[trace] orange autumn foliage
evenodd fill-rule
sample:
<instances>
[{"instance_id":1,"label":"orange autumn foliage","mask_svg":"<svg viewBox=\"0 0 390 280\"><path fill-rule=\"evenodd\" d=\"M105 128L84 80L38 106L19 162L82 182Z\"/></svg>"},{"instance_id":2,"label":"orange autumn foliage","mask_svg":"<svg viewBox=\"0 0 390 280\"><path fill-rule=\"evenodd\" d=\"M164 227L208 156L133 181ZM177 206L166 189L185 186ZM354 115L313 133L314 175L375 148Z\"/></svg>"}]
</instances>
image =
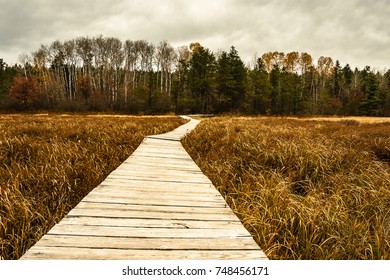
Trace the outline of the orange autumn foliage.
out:
<instances>
[{"instance_id":1,"label":"orange autumn foliage","mask_svg":"<svg viewBox=\"0 0 390 280\"><path fill-rule=\"evenodd\" d=\"M39 101L39 87L37 79L33 77L19 77L14 78L13 84L9 92L9 98L15 109L27 110L31 110L35 108Z\"/></svg>"}]
</instances>

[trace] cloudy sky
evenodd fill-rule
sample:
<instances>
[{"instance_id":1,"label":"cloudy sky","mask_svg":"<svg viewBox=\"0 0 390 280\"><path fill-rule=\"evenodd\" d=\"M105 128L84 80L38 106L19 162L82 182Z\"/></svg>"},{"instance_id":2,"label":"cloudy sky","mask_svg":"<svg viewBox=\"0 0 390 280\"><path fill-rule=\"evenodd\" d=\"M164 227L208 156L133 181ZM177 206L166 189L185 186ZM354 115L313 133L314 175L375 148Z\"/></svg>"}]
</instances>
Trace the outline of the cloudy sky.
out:
<instances>
[{"instance_id":1,"label":"cloudy sky","mask_svg":"<svg viewBox=\"0 0 390 280\"><path fill-rule=\"evenodd\" d=\"M116 37L122 40L146 40L155 44L165 39L175 46L187 45L192 42L198 42L214 51L221 49L227 50L234 45L244 61L249 62L256 53L260 55L269 51L304 51L310 53L315 60L320 56L329 56L340 61L342 65L348 63L353 67L363 68L367 64L379 70L390 69L390 0L200 0L0 0L0 56L9 64L16 63L21 53L30 53L38 49L41 44L49 44L58 39L62 41L82 36L92 37L100 35Z\"/></svg>"}]
</instances>

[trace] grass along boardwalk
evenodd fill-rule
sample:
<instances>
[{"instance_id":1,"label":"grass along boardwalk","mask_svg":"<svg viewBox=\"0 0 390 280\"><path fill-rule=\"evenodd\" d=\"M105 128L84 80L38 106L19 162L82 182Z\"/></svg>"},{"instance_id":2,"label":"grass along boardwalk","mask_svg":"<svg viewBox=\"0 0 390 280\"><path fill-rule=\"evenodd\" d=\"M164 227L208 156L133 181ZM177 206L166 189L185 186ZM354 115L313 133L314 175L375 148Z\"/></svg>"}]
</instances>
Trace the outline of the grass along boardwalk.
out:
<instances>
[{"instance_id":1,"label":"grass along boardwalk","mask_svg":"<svg viewBox=\"0 0 390 280\"><path fill-rule=\"evenodd\" d=\"M168 133L146 137L136 151L89 194L55 226L32 247L25 254L21 259L124 259L130 260L143 259L190 259L194 260L205 259L268 259L241 223L209 180L201 171L181 145L180 140L186 133L195 128L199 121L192 119L188 123Z\"/></svg>"}]
</instances>

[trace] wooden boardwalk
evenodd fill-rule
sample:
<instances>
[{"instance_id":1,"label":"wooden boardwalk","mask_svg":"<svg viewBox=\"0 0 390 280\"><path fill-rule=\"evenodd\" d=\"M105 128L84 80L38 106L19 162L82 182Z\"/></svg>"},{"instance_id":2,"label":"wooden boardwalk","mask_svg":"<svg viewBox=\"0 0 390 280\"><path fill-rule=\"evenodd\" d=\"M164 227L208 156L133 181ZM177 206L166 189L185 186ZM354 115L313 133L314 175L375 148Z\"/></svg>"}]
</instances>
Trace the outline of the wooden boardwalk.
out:
<instances>
[{"instance_id":1,"label":"wooden boardwalk","mask_svg":"<svg viewBox=\"0 0 390 280\"><path fill-rule=\"evenodd\" d=\"M209 259L268 259L225 202L223 198L186 152L179 141L185 134L199 123L192 118L190 122L166 134L146 137L143 142L131 156L114 171L30 249L21 259L93 259L156 260L188 259L192 260Z\"/></svg>"}]
</instances>

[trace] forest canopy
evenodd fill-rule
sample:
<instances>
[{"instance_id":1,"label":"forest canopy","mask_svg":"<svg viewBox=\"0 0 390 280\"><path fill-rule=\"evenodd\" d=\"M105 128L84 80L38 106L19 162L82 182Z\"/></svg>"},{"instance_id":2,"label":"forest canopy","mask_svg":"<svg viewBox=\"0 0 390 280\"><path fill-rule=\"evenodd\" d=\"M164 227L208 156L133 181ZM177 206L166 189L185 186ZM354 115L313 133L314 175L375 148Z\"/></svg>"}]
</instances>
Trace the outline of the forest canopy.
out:
<instances>
[{"instance_id":1,"label":"forest canopy","mask_svg":"<svg viewBox=\"0 0 390 280\"><path fill-rule=\"evenodd\" d=\"M228 51L213 52L206 47L196 42L175 49L168 41L163 41L156 45L143 40L123 42L116 38L99 36L91 38L82 37L62 42L57 40L49 45L44 45L29 55L23 53L19 58L20 63L9 67L0 57L0 106L3 111L59 110L66 111L113 111L127 113L230 113L281 115L357 115L390 116L390 70L384 73L373 71L369 65L362 69L352 68L347 64L343 66L333 58L322 56L315 61L311 55L305 52L268 52L254 58L252 63L246 65L233 45Z\"/></svg>"}]
</instances>

